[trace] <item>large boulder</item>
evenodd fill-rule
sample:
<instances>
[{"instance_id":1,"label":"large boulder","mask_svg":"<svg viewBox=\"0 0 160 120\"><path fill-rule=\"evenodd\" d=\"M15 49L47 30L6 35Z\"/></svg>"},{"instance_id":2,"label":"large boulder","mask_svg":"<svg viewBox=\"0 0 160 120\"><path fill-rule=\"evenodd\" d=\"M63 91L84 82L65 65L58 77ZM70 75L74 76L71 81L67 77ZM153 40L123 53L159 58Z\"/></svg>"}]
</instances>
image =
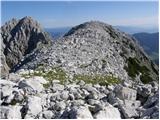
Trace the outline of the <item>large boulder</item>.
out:
<instances>
[{"instance_id":1,"label":"large boulder","mask_svg":"<svg viewBox=\"0 0 160 120\"><path fill-rule=\"evenodd\" d=\"M113 107L112 105L107 105L109 106L104 107L104 109L99 111L98 112L94 114L94 118L97 119L112 119L110 118L115 119L121 119L121 117L120 113L118 109Z\"/></svg>"},{"instance_id":2,"label":"large boulder","mask_svg":"<svg viewBox=\"0 0 160 120\"><path fill-rule=\"evenodd\" d=\"M31 94L38 93L44 90L43 84L46 84L48 82L42 77L34 76L36 77L34 77L20 81L18 85L20 89L26 90L25 91L29 94Z\"/></svg>"},{"instance_id":3,"label":"large boulder","mask_svg":"<svg viewBox=\"0 0 160 120\"><path fill-rule=\"evenodd\" d=\"M126 119L133 118L138 118L139 116L138 112L134 107L122 105L120 108L121 111L125 119L126 117Z\"/></svg>"},{"instance_id":4,"label":"large boulder","mask_svg":"<svg viewBox=\"0 0 160 120\"><path fill-rule=\"evenodd\" d=\"M156 94L149 96L149 97L145 103L144 104L142 110L140 110L141 112L141 116L139 117L146 119L159 119L159 92L156 93Z\"/></svg>"},{"instance_id":5,"label":"large boulder","mask_svg":"<svg viewBox=\"0 0 160 120\"><path fill-rule=\"evenodd\" d=\"M64 89L64 85L59 84L57 83L53 83L52 86L51 90L53 91L51 92L63 91Z\"/></svg>"},{"instance_id":6,"label":"large boulder","mask_svg":"<svg viewBox=\"0 0 160 120\"><path fill-rule=\"evenodd\" d=\"M7 78L8 77L10 68L8 66L6 62L6 59L4 54L3 53L2 51L1 53L1 57L0 55L1 59L0 67L1 73L0 78Z\"/></svg>"},{"instance_id":7,"label":"large boulder","mask_svg":"<svg viewBox=\"0 0 160 120\"><path fill-rule=\"evenodd\" d=\"M158 104L159 102L159 93L157 92L156 94L149 96L147 100L144 104L143 107L145 108L149 108Z\"/></svg>"},{"instance_id":8,"label":"large boulder","mask_svg":"<svg viewBox=\"0 0 160 120\"><path fill-rule=\"evenodd\" d=\"M40 102L42 102L40 97L34 96L30 96L26 101L26 103L22 109L22 117L26 119L29 118L35 118L37 114L39 114L42 110L42 103Z\"/></svg>"},{"instance_id":9,"label":"large boulder","mask_svg":"<svg viewBox=\"0 0 160 120\"><path fill-rule=\"evenodd\" d=\"M152 90L152 85L148 84L144 84L143 86L138 86L137 91L138 94L145 98L149 96L151 94Z\"/></svg>"},{"instance_id":10,"label":"large boulder","mask_svg":"<svg viewBox=\"0 0 160 120\"><path fill-rule=\"evenodd\" d=\"M93 118L90 111L89 111L88 107L82 106L78 106L80 107L75 107L71 108L71 109L68 114L69 114L69 119L93 119Z\"/></svg>"},{"instance_id":11,"label":"large boulder","mask_svg":"<svg viewBox=\"0 0 160 120\"><path fill-rule=\"evenodd\" d=\"M0 86L1 90L0 88L1 96L1 98L6 97L11 95L14 90L15 90L17 89L13 87L17 85L16 84L10 81L6 80L0 80Z\"/></svg>"},{"instance_id":12,"label":"large boulder","mask_svg":"<svg viewBox=\"0 0 160 120\"><path fill-rule=\"evenodd\" d=\"M137 91L133 89L127 87L117 86L116 86L115 90L114 88L116 96L122 100L126 100L124 99L129 100L136 100L137 95Z\"/></svg>"},{"instance_id":13,"label":"large boulder","mask_svg":"<svg viewBox=\"0 0 160 120\"><path fill-rule=\"evenodd\" d=\"M20 106L1 106L0 109L0 118L3 119L21 119L21 112L20 112L22 107Z\"/></svg>"},{"instance_id":14,"label":"large boulder","mask_svg":"<svg viewBox=\"0 0 160 120\"><path fill-rule=\"evenodd\" d=\"M52 111L46 110L47 111L43 111L42 114L42 118L45 119L52 119L53 116L54 118L54 113Z\"/></svg>"}]
</instances>

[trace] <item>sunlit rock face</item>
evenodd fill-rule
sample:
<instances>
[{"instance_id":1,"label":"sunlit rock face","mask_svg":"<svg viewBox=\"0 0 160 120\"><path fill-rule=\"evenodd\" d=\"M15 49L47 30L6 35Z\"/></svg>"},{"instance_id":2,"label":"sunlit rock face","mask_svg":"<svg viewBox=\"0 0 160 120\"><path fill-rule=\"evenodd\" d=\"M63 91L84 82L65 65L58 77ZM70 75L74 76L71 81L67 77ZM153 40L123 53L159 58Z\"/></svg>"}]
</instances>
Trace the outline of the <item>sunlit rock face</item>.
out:
<instances>
[{"instance_id":1,"label":"sunlit rock face","mask_svg":"<svg viewBox=\"0 0 160 120\"><path fill-rule=\"evenodd\" d=\"M5 60L9 68L12 69L12 67L19 63L24 56L30 53L35 49L36 49L39 44L48 44L50 40L49 37L43 30L38 22L34 20L30 17L25 17L19 20L13 19L11 21L4 23L6 24L1 27L1 37L2 37L1 41L4 45L2 53L3 54L5 55ZM7 72L9 70L5 67L4 67ZM4 60L4 57L3 58Z\"/></svg>"}]
</instances>

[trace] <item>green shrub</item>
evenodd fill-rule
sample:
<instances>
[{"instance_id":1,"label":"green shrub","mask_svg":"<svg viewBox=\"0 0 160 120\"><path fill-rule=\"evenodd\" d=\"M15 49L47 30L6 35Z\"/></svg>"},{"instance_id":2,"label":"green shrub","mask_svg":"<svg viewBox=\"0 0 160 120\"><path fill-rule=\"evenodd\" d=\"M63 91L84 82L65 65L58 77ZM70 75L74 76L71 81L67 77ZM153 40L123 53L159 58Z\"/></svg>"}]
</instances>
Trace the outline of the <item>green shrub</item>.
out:
<instances>
[{"instance_id":1,"label":"green shrub","mask_svg":"<svg viewBox=\"0 0 160 120\"><path fill-rule=\"evenodd\" d=\"M142 74L140 77L141 81L145 84L149 83L150 82L154 80L147 74Z\"/></svg>"},{"instance_id":2,"label":"green shrub","mask_svg":"<svg viewBox=\"0 0 160 120\"><path fill-rule=\"evenodd\" d=\"M136 76L137 75L139 75L139 73L143 73L142 74L140 78L143 83L147 83L153 80L151 78L149 75L150 70L145 66L141 66L139 60L138 60L135 58L133 58L129 57L127 61L128 61L128 66L125 66L124 68L128 73L128 75L134 79Z\"/></svg>"},{"instance_id":3,"label":"green shrub","mask_svg":"<svg viewBox=\"0 0 160 120\"><path fill-rule=\"evenodd\" d=\"M82 80L86 83L98 84L102 85L106 86L104 85L117 84L121 82L121 80L115 77L106 75L101 75L97 74L99 75L74 75L73 80L78 80L78 81Z\"/></svg>"}]
</instances>

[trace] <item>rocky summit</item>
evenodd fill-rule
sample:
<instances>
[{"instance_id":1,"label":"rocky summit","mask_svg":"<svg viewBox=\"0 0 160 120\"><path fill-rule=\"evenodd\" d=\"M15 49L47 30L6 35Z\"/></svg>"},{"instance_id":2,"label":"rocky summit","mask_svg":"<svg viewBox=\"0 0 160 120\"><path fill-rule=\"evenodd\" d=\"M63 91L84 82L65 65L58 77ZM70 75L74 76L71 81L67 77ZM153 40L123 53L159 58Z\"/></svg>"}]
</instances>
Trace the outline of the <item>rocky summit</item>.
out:
<instances>
[{"instance_id":1,"label":"rocky summit","mask_svg":"<svg viewBox=\"0 0 160 120\"><path fill-rule=\"evenodd\" d=\"M74 27L70 30L62 37L53 41L49 34L44 31L37 22L30 17L25 17L20 20L13 19L1 27L1 40L2 44L1 51L1 98L0 102L1 106L0 111L0 117L4 119L15 118L22 118L26 119L30 118L41 119L102 119L110 118L121 119L129 119L133 118L138 119L159 119L159 79L158 74L159 74L157 65L153 62L150 59L133 37L112 27L113 26L97 21L92 21L84 23Z\"/></svg>"},{"instance_id":2,"label":"rocky summit","mask_svg":"<svg viewBox=\"0 0 160 120\"><path fill-rule=\"evenodd\" d=\"M2 56L1 54L2 62L2 75L6 77L6 73L22 60L23 60L24 56L25 56L30 53L37 48L41 44L48 44L50 39L49 38L49 37L42 29L37 21L35 21L30 17L25 17L20 20L13 19L5 24L5 25L1 27L1 40L2 46L1 50Z\"/></svg>"}]
</instances>

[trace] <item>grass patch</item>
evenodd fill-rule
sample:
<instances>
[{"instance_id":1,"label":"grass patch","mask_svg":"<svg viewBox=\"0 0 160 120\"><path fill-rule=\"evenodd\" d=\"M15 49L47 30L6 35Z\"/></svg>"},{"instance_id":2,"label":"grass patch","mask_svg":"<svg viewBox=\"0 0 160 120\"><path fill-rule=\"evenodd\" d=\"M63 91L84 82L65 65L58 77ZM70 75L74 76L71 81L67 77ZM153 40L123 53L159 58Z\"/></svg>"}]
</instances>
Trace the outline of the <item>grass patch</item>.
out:
<instances>
[{"instance_id":1,"label":"grass patch","mask_svg":"<svg viewBox=\"0 0 160 120\"><path fill-rule=\"evenodd\" d=\"M50 82L49 82L45 84L43 84L44 89L45 88L49 88L50 84Z\"/></svg>"},{"instance_id":2,"label":"grass patch","mask_svg":"<svg viewBox=\"0 0 160 120\"><path fill-rule=\"evenodd\" d=\"M147 74L149 73L145 74L142 74L140 77L141 81L145 84L146 84L153 81L153 79Z\"/></svg>"},{"instance_id":3,"label":"grass patch","mask_svg":"<svg viewBox=\"0 0 160 120\"><path fill-rule=\"evenodd\" d=\"M105 86L112 84L118 84L122 81L120 79L112 76L104 75L74 75L73 80L78 80L78 81L82 80L86 83L99 84Z\"/></svg>"},{"instance_id":4,"label":"grass patch","mask_svg":"<svg viewBox=\"0 0 160 120\"><path fill-rule=\"evenodd\" d=\"M22 76L26 78L30 78L34 76L41 76L50 82L47 82L49 83L42 85L46 88L48 88L52 80L59 80L61 84L65 84L64 83L68 78L68 77L65 71L60 68L56 67L57 68L52 68L52 69L46 72L42 69L40 70L41 69L37 69L40 71L37 71L37 70L32 73L28 74L22 74Z\"/></svg>"},{"instance_id":5,"label":"grass patch","mask_svg":"<svg viewBox=\"0 0 160 120\"><path fill-rule=\"evenodd\" d=\"M128 61L128 68L126 65L124 68L128 73L128 75L134 79L136 76L137 75L139 75L139 73L143 73L142 74L140 78L142 82L146 84L147 83L152 81L152 79L149 75L150 70L145 66L141 66L139 61L135 58L128 57L130 58L126 61Z\"/></svg>"}]
</instances>

